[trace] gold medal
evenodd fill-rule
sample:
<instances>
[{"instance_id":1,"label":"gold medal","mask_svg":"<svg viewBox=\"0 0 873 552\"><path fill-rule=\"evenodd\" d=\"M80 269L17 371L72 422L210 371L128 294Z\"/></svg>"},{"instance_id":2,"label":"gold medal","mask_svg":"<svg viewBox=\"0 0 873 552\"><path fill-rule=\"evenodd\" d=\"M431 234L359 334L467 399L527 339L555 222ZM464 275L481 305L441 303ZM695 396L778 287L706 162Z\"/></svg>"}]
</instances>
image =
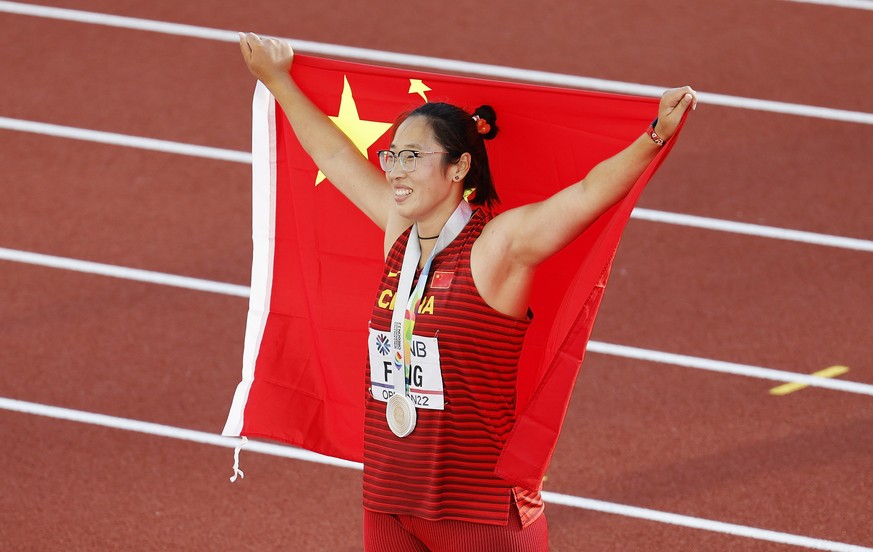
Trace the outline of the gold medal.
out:
<instances>
[{"instance_id":1,"label":"gold medal","mask_svg":"<svg viewBox=\"0 0 873 552\"><path fill-rule=\"evenodd\" d=\"M415 407L412 401L408 396L396 393L388 399L386 407L386 415L389 427L395 435L402 438L408 436L415 428L417 416Z\"/></svg>"}]
</instances>

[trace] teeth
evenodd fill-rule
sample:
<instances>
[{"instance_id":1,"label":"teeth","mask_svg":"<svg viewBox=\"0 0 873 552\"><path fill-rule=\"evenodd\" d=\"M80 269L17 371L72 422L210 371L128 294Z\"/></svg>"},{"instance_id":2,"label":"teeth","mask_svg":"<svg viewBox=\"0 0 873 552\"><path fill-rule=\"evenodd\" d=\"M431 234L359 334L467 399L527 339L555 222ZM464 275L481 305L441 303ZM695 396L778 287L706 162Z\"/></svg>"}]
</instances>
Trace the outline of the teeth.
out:
<instances>
[{"instance_id":1,"label":"teeth","mask_svg":"<svg viewBox=\"0 0 873 552\"><path fill-rule=\"evenodd\" d=\"M411 194L413 190L407 189L395 189L395 196L407 196Z\"/></svg>"}]
</instances>

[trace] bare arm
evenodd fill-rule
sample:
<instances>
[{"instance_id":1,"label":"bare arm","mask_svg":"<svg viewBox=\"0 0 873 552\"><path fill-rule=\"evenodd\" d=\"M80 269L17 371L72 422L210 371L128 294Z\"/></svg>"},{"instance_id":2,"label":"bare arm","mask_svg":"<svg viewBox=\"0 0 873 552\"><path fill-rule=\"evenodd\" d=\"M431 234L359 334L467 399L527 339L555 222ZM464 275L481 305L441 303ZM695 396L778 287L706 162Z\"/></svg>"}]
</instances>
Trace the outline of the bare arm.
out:
<instances>
[{"instance_id":1,"label":"bare arm","mask_svg":"<svg viewBox=\"0 0 873 552\"><path fill-rule=\"evenodd\" d=\"M484 299L496 309L511 314L521 314L527 309L527 299L535 268L579 236L602 214L627 195L633 185L658 153L659 148L648 135L641 134L633 143L619 153L595 166L585 178L543 201L506 211L488 223L474 246L472 264L475 282ZM656 130L660 137L667 140L674 134L686 110L696 105L696 93L689 87L666 90L661 99Z\"/></svg>"},{"instance_id":2,"label":"bare arm","mask_svg":"<svg viewBox=\"0 0 873 552\"><path fill-rule=\"evenodd\" d=\"M386 228L393 203L392 193L383 173L363 157L348 137L317 107L303 93L290 76L290 69L293 58L293 51L287 42L272 38L263 39L252 33L246 34L240 33L240 46L243 57L251 73L267 87L282 107L300 143L329 180L362 211L382 229Z\"/></svg>"}]
</instances>

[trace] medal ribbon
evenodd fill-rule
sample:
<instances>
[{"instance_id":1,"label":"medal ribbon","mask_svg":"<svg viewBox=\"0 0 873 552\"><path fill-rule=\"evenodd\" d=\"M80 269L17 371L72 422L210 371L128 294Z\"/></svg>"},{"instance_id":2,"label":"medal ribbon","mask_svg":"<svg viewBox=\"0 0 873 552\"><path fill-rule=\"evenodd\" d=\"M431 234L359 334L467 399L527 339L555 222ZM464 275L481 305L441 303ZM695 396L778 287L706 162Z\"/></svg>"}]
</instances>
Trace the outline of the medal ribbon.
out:
<instances>
[{"instance_id":1,"label":"medal ribbon","mask_svg":"<svg viewBox=\"0 0 873 552\"><path fill-rule=\"evenodd\" d=\"M394 389L396 393L408 395L411 372L411 342L417 311L421 302L432 263L436 255L456 238L472 216L472 210L466 201L462 200L442 229L435 245L413 289L412 282L421 254L420 244L416 224L412 227L404 255L392 319L392 340Z\"/></svg>"}]
</instances>

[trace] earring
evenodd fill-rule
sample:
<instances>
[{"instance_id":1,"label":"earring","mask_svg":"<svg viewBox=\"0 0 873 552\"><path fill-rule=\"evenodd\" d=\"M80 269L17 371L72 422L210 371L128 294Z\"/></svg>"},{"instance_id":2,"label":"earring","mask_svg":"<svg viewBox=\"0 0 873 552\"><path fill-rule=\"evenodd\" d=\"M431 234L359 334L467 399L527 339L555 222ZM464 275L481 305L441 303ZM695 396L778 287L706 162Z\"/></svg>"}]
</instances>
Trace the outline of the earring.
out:
<instances>
[{"instance_id":1,"label":"earring","mask_svg":"<svg viewBox=\"0 0 873 552\"><path fill-rule=\"evenodd\" d=\"M456 175L453 180L456 181L458 181L460 177L457 175Z\"/></svg>"}]
</instances>

